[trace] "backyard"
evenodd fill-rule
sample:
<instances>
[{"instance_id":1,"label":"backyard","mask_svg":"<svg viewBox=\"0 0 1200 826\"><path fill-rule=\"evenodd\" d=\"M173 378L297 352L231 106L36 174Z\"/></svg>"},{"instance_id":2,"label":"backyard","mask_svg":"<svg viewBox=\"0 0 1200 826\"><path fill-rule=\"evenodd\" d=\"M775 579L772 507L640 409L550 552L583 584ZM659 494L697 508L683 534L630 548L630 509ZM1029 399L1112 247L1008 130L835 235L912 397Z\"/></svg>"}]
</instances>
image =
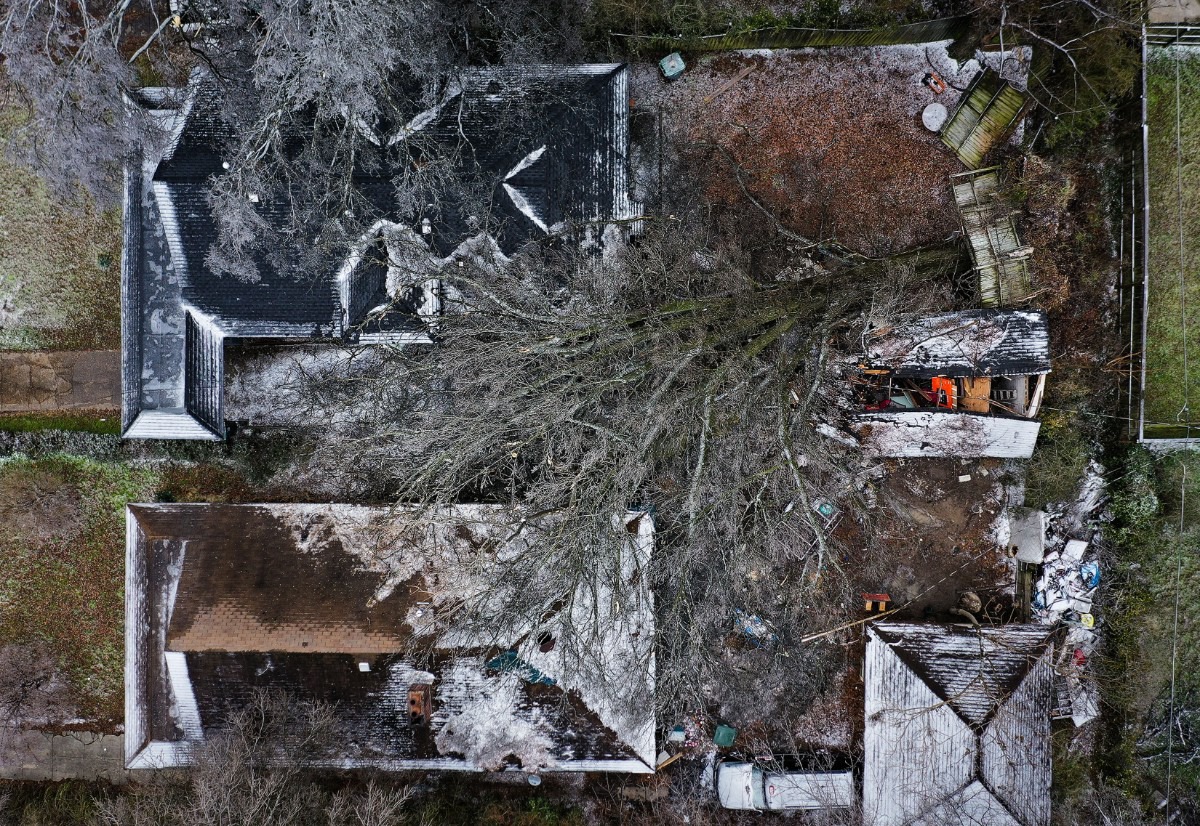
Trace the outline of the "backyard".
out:
<instances>
[{"instance_id":1,"label":"backyard","mask_svg":"<svg viewBox=\"0 0 1200 826\"><path fill-rule=\"evenodd\" d=\"M114 349L119 343L119 295L121 216L119 207L102 209L82 198L72 203L55 202L35 174L0 155L0 350L59 349ZM0 79L0 147L20 119L19 111L6 103L4 86Z\"/></svg>"},{"instance_id":2,"label":"backyard","mask_svg":"<svg viewBox=\"0 0 1200 826\"><path fill-rule=\"evenodd\" d=\"M1200 372L1188 363L1199 353L1197 320L1200 307L1200 167L1194 162L1200 149L1200 52L1182 48L1164 49L1150 48L1146 67L1149 171L1149 287L1145 358L1145 419L1148 436L1155 435L1156 427L1200 422L1200 412L1190 407L1192 399L1200 403Z\"/></svg>"}]
</instances>

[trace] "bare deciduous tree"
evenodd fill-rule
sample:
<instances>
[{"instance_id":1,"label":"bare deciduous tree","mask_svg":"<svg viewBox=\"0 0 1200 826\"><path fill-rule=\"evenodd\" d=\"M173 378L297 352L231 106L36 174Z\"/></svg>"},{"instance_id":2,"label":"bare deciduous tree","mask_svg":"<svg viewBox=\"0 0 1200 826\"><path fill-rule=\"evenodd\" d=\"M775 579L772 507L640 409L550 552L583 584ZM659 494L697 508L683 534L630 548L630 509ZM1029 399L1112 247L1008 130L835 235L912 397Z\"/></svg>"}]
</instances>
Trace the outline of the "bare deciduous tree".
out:
<instances>
[{"instance_id":1,"label":"bare deciduous tree","mask_svg":"<svg viewBox=\"0 0 1200 826\"><path fill-rule=\"evenodd\" d=\"M332 739L333 712L327 705L297 702L279 691L257 691L247 706L233 714L224 730L195 748L190 766L181 775L163 776L131 794L100 802L99 823L108 826L199 826L205 824L260 826L389 826L400 823L402 811L409 796L409 790L370 782L361 786L349 785L333 793L314 780L314 772L338 746Z\"/></svg>"}]
</instances>

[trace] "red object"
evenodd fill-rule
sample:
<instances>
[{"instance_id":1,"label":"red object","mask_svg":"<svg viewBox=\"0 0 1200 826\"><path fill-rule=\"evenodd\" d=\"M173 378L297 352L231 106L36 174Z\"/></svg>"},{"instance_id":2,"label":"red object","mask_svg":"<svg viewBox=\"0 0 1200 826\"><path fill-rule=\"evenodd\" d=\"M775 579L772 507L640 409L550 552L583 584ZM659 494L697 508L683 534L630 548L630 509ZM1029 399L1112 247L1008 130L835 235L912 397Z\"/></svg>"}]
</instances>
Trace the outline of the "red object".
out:
<instances>
[{"instance_id":1,"label":"red object","mask_svg":"<svg viewBox=\"0 0 1200 826\"><path fill-rule=\"evenodd\" d=\"M1073 661L1075 666L1080 667L1084 666L1087 662L1088 659L1086 654L1080 649L1075 649L1073 653Z\"/></svg>"},{"instance_id":2,"label":"red object","mask_svg":"<svg viewBox=\"0 0 1200 826\"><path fill-rule=\"evenodd\" d=\"M429 724L432 714L432 686L428 684L416 684L409 687L408 704L409 724L415 726L425 726Z\"/></svg>"},{"instance_id":3,"label":"red object","mask_svg":"<svg viewBox=\"0 0 1200 826\"><path fill-rule=\"evenodd\" d=\"M925 74L922 82L936 94L941 94L947 89L946 84L942 78L935 72Z\"/></svg>"},{"instance_id":4,"label":"red object","mask_svg":"<svg viewBox=\"0 0 1200 826\"><path fill-rule=\"evenodd\" d=\"M956 407L956 388L954 380L946 377L937 377L932 380L932 389L934 393L935 402L937 407L953 409Z\"/></svg>"}]
</instances>

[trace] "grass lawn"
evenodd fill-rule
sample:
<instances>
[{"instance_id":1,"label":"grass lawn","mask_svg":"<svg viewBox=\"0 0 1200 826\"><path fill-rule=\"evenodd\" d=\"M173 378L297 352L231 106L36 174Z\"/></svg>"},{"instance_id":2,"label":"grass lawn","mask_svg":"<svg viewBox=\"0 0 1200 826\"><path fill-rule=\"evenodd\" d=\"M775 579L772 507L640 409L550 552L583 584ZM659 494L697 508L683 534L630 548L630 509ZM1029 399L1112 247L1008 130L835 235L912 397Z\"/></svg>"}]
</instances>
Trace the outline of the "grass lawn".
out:
<instances>
[{"instance_id":1,"label":"grass lawn","mask_svg":"<svg viewBox=\"0 0 1200 826\"><path fill-rule=\"evenodd\" d=\"M1147 68L1150 198L1150 289L1147 333L1146 422L1175 423L1186 399L1190 404L1190 417L1185 414L1181 421L1200 422L1200 162L1200 51L1178 52L1151 48ZM1182 167L1176 143L1176 81L1177 55L1179 76L1180 143L1182 147ZM1190 381L1185 384L1183 363L1185 324L1190 361ZM1180 278L1180 190L1182 194L1183 235L1183 284ZM1186 301L1186 323L1180 300Z\"/></svg>"},{"instance_id":2,"label":"grass lawn","mask_svg":"<svg viewBox=\"0 0 1200 826\"><path fill-rule=\"evenodd\" d=\"M83 718L105 724L121 720L123 711L123 648L125 503L145 499L153 495L156 475L153 471L71 457L38 459L10 458L0 464L0 607L0 643L39 643L56 659L71 688L73 702Z\"/></svg>"},{"instance_id":3,"label":"grass lawn","mask_svg":"<svg viewBox=\"0 0 1200 826\"><path fill-rule=\"evenodd\" d=\"M121 217L119 208L100 212L89 203L61 204L53 202L35 175L5 159L0 152L0 349L102 349L119 347L120 335L119 295L120 285ZM3 107L0 99L0 150L11 130L19 123L19 111Z\"/></svg>"}]
</instances>

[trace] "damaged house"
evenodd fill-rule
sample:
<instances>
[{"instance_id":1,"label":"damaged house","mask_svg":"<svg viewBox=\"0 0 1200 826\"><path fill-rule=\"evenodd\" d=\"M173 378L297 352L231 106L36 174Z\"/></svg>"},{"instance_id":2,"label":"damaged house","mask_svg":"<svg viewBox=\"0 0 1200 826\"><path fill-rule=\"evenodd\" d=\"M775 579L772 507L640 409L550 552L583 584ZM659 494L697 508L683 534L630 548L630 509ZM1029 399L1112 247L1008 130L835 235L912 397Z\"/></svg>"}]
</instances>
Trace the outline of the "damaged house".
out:
<instances>
[{"instance_id":1,"label":"damaged house","mask_svg":"<svg viewBox=\"0 0 1200 826\"><path fill-rule=\"evenodd\" d=\"M125 762L132 769L186 765L193 747L212 736L261 689L279 689L298 701L320 701L333 705L335 745L320 761L339 768L652 772L654 764L654 614L646 570L654 543L651 517L635 512L613 521L611 539L624 549L612 562L581 574L576 593L516 617L500 561L538 552L539 527L498 506L473 505L409 510L339 505L130 504L127 515Z\"/></svg>"},{"instance_id":2,"label":"damaged house","mask_svg":"<svg viewBox=\"0 0 1200 826\"><path fill-rule=\"evenodd\" d=\"M1046 626L1012 625L980 628L897 622L877 622L868 626L866 655L863 802L864 826L1048 826L1051 812L1051 708L1053 704L1053 631Z\"/></svg>"},{"instance_id":3,"label":"damaged house","mask_svg":"<svg viewBox=\"0 0 1200 826\"><path fill-rule=\"evenodd\" d=\"M355 124L378 157L355 171L354 186L376 221L356 242L341 250L253 256L253 279L213 271L210 252L218 235L210 199L213 180L229 167L221 155L237 136L223 117L219 88L206 74L197 73L186 90L146 89L132 103L149 109L169 135L164 147L148 152L141 166L126 170L122 286L122 433L125 438L222 439L226 431L223 402L225 344L244 339L370 343L428 342L445 297L438 270L465 255L505 256L528 241L576 227L629 219L638 213L628 188L628 69L624 65L536 66L464 70L447 88L436 106L390 128ZM422 151L448 156L459 179L448 196L414 214L401 214L393 179L424 163ZM284 226L290 204L248 194L254 209L268 226ZM454 200L454 191L485 205L486 215Z\"/></svg>"},{"instance_id":4,"label":"damaged house","mask_svg":"<svg viewBox=\"0 0 1200 826\"><path fill-rule=\"evenodd\" d=\"M880 457L1028 458L1032 454L1040 424L1036 421L1050 368L1048 328L1045 313L1024 311L976 310L935 316L879 332L868 342L864 358L852 380L858 412L853 427L865 450Z\"/></svg>"}]
</instances>

